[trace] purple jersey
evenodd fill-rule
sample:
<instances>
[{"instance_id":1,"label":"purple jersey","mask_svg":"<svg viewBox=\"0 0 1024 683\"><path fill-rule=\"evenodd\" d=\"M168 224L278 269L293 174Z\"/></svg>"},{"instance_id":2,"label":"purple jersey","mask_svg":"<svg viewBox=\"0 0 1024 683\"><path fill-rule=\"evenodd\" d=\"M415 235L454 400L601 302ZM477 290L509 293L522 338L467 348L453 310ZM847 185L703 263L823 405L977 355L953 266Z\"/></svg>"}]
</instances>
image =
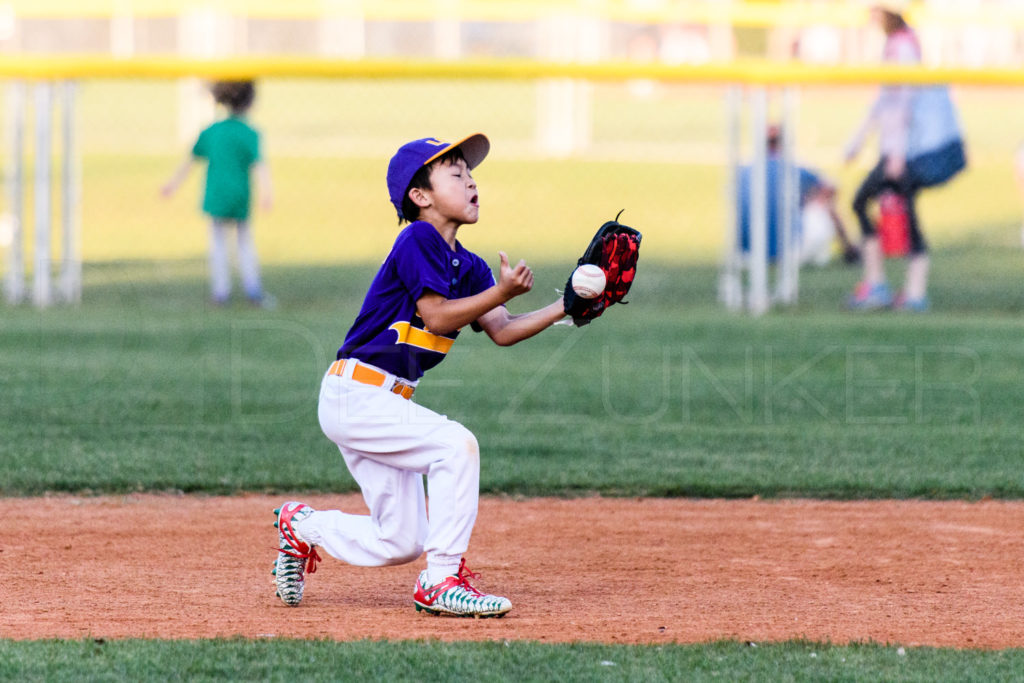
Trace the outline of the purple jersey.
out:
<instances>
[{"instance_id":1,"label":"purple jersey","mask_svg":"<svg viewBox=\"0 0 1024 683\"><path fill-rule=\"evenodd\" d=\"M413 382L442 361L458 335L458 330L443 336L428 332L416 309L416 302L428 289L449 299L463 298L482 292L495 284L493 274L485 261L456 242L456 250L452 251L438 231L429 223L418 221L409 225L399 234L391 251L372 282L361 309L337 354L337 358L355 358Z\"/></svg>"}]
</instances>

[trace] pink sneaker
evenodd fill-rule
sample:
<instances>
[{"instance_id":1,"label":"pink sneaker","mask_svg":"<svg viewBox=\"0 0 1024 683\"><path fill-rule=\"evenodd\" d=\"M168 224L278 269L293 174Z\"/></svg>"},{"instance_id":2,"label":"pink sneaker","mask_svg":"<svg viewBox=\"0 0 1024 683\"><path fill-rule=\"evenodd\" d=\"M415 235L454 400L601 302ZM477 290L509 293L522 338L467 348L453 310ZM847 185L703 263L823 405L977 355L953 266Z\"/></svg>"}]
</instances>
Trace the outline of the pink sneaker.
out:
<instances>
[{"instance_id":1,"label":"pink sneaker","mask_svg":"<svg viewBox=\"0 0 1024 683\"><path fill-rule=\"evenodd\" d=\"M887 283L871 284L867 282L860 282L847 302L847 307L852 310L876 310L892 306L893 298Z\"/></svg>"}]
</instances>

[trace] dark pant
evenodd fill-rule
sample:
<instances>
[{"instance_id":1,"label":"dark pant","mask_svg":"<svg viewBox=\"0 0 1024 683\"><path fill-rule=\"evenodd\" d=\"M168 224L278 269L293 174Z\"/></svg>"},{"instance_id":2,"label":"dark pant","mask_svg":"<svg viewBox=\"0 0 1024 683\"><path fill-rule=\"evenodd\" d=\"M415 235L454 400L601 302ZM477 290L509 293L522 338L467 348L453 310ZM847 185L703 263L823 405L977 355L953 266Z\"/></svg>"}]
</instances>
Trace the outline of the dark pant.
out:
<instances>
[{"instance_id":1,"label":"dark pant","mask_svg":"<svg viewBox=\"0 0 1024 683\"><path fill-rule=\"evenodd\" d=\"M915 203L916 194L922 189L943 184L966 168L966 157L962 140L956 139L935 150L908 160L904 174L897 180L886 178L884 171L886 157L882 158L864 180L853 201L853 208L864 236L869 237L875 234L875 227L867 213L867 203L886 190L894 191L905 199L907 207L911 255L927 252L927 247L919 228Z\"/></svg>"},{"instance_id":2,"label":"dark pant","mask_svg":"<svg viewBox=\"0 0 1024 683\"><path fill-rule=\"evenodd\" d=\"M906 202L911 254L915 255L927 252L927 246L919 228L915 204L915 198L921 187L914 179L914 174L906 172L897 180L885 177L885 166L886 160L884 156L863 181L854 198L852 206L858 220L862 232L865 237L875 236L876 231L875 226L867 211L868 201L875 199L885 191L890 190L902 196Z\"/></svg>"}]
</instances>

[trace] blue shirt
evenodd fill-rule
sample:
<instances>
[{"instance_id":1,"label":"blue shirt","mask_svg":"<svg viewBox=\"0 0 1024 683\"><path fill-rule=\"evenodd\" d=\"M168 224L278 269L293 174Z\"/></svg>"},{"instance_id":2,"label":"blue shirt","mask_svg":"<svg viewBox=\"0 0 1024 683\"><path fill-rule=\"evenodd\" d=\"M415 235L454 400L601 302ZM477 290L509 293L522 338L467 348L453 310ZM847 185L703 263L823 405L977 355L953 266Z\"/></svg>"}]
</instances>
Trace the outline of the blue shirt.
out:
<instances>
[{"instance_id":1,"label":"blue shirt","mask_svg":"<svg viewBox=\"0 0 1024 683\"><path fill-rule=\"evenodd\" d=\"M908 161L938 150L962 139L957 112L951 99L948 86L928 86L915 89L911 107L911 118L908 135L906 154Z\"/></svg>"},{"instance_id":2,"label":"blue shirt","mask_svg":"<svg viewBox=\"0 0 1024 683\"><path fill-rule=\"evenodd\" d=\"M418 221L407 226L398 236L391 251L374 278L358 315L337 354L337 358L355 358L408 380L415 381L443 360L458 335L458 331L442 335L430 332L417 312L416 302L428 290L450 299L463 298L482 292L495 284L493 274L485 261L456 242L454 252L437 230L429 223Z\"/></svg>"},{"instance_id":3,"label":"blue shirt","mask_svg":"<svg viewBox=\"0 0 1024 683\"><path fill-rule=\"evenodd\" d=\"M784 169L783 162L778 157L769 157L766 162L768 212L767 225L768 259L775 260L779 250L781 215L781 192L782 174ZM740 168L737 180L737 216L740 234L740 245L742 253L748 253L750 249L750 197L751 167L745 166ZM806 168L798 168L800 205L802 205L810 193L822 185L820 178ZM799 212L794 212L792 234L794 239L799 238Z\"/></svg>"}]
</instances>

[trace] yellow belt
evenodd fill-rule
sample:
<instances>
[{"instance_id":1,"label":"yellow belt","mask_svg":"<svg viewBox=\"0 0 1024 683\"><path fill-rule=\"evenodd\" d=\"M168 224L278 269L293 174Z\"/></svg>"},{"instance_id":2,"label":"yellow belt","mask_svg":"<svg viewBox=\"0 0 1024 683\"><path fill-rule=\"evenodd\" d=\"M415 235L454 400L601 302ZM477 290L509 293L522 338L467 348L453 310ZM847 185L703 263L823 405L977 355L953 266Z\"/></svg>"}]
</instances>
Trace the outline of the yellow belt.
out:
<instances>
[{"instance_id":1,"label":"yellow belt","mask_svg":"<svg viewBox=\"0 0 1024 683\"><path fill-rule=\"evenodd\" d=\"M354 364L350 377L355 381L377 387L384 387L389 379L389 375L359 362L355 359L341 359L334 362L330 367L328 374L339 376L343 376L345 368L348 363ZM410 399L415 391L415 387L396 377L390 391L406 399Z\"/></svg>"}]
</instances>

